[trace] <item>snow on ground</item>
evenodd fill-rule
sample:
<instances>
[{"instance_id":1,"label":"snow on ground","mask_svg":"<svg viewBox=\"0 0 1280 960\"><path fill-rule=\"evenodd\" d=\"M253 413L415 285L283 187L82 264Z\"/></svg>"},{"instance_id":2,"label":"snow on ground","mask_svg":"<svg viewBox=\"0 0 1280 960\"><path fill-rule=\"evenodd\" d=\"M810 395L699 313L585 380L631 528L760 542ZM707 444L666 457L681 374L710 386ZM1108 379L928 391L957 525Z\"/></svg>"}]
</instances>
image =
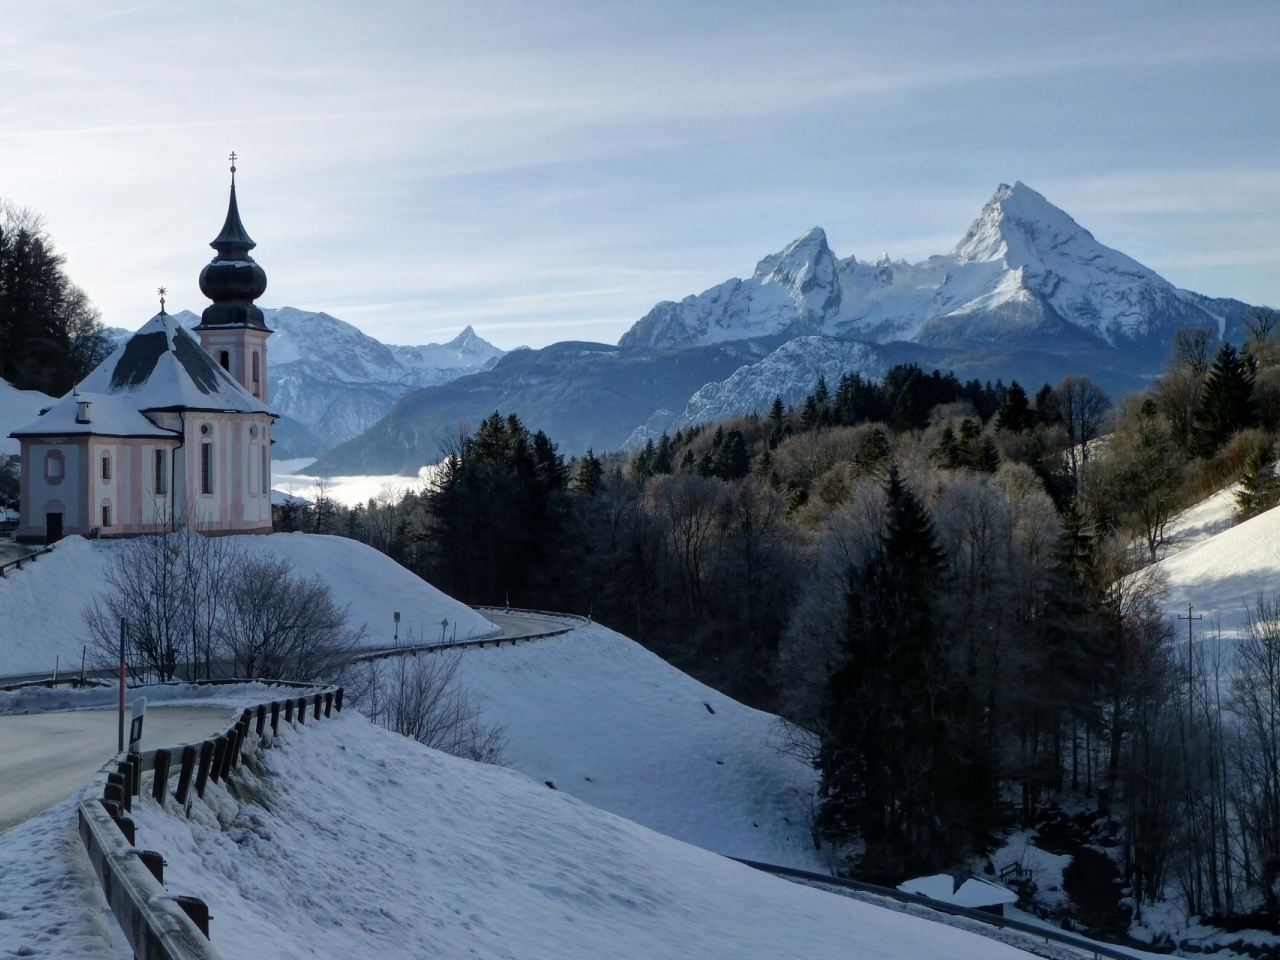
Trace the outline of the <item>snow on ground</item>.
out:
<instances>
[{"instance_id":1,"label":"snow on ground","mask_svg":"<svg viewBox=\"0 0 1280 960\"><path fill-rule=\"evenodd\" d=\"M1158 563L1154 568L1163 574L1167 585L1165 612L1170 617L1180 613L1185 616L1188 604L1193 604L1196 615L1204 615L1197 632L1212 633L1220 626L1224 639L1233 639L1243 632L1250 608L1261 594L1269 599L1280 593L1280 508L1276 508L1212 536Z\"/></svg>"},{"instance_id":2,"label":"snow on ground","mask_svg":"<svg viewBox=\"0 0 1280 960\"><path fill-rule=\"evenodd\" d=\"M483 616L450 598L375 549L345 538L296 533L231 537L247 554L274 554L291 563L296 573L308 577L319 576L329 585L336 603L348 607L352 627L366 626L365 645L391 646L395 611L402 612L401 639L412 629L430 637L444 618L457 625L457 639L491 634L494 630ZM110 559L126 548L128 541L90 541L70 536L56 545L52 552L0 578L0 676L53 670L58 657L64 670L79 669L83 645L89 642L80 614L103 582L103 574Z\"/></svg>"},{"instance_id":3,"label":"snow on ground","mask_svg":"<svg viewBox=\"0 0 1280 960\"><path fill-rule=\"evenodd\" d=\"M111 914L77 832L77 805L81 794L78 790L74 797L0 835L0 956L75 958L87 960L129 960L133 955L123 933Z\"/></svg>"},{"instance_id":4,"label":"snow on ground","mask_svg":"<svg viewBox=\"0 0 1280 960\"><path fill-rule=\"evenodd\" d=\"M425 465L420 468L416 477L400 475L369 475L320 477L306 473L306 469L315 461L314 457L272 462L272 488L297 497L314 499L322 482L326 484L329 497L347 506L354 506L388 494L397 498L407 492L419 489L430 480L436 469L436 465Z\"/></svg>"},{"instance_id":5,"label":"snow on ground","mask_svg":"<svg viewBox=\"0 0 1280 960\"><path fill-rule=\"evenodd\" d=\"M11 431L25 426L37 419L40 410L53 405L57 400L38 391L28 390L18 390L6 381L0 378L0 461L7 456L17 456L20 451L19 441L8 436Z\"/></svg>"},{"instance_id":6,"label":"snow on ground","mask_svg":"<svg viewBox=\"0 0 1280 960\"><path fill-rule=\"evenodd\" d=\"M681 840L724 854L826 873L828 865L822 854L814 850L808 823L817 776L811 766L781 751L782 731L777 717L742 705L686 675L628 638L593 624L557 637L506 647L465 650L459 677L483 702L486 721L506 727L506 763L538 782L551 781L557 790Z\"/></svg>"},{"instance_id":7,"label":"snow on ground","mask_svg":"<svg viewBox=\"0 0 1280 960\"><path fill-rule=\"evenodd\" d=\"M1027 954L982 937L770 877L602 811L516 772L452 758L382 730L349 712L330 721L283 730L277 745L259 754L262 778L242 770L236 800L218 783L194 803L190 820L144 799L134 807L140 845L163 852L169 892L199 896L211 904L213 942L225 956L481 957L566 958L731 958L741 960L824 957L1007 960Z\"/></svg>"},{"instance_id":8,"label":"snow on ground","mask_svg":"<svg viewBox=\"0 0 1280 960\"><path fill-rule=\"evenodd\" d=\"M1233 527L1236 508L1235 496L1239 485L1232 485L1198 503L1179 514L1170 521L1165 530L1165 556L1172 556L1200 543L1207 539Z\"/></svg>"}]
</instances>

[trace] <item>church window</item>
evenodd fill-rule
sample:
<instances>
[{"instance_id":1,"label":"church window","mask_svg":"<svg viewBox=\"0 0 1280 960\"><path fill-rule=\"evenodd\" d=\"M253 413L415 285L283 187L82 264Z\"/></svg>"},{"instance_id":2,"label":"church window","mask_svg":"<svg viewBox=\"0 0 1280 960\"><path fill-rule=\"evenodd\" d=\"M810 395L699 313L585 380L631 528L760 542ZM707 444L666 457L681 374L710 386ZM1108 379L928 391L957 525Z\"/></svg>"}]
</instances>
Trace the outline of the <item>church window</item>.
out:
<instances>
[{"instance_id":1,"label":"church window","mask_svg":"<svg viewBox=\"0 0 1280 960\"><path fill-rule=\"evenodd\" d=\"M154 452L154 494L162 496L167 493L167 462L166 450L157 448Z\"/></svg>"},{"instance_id":2,"label":"church window","mask_svg":"<svg viewBox=\"0 0 1280 960\"><path fill-rule=\"evenodd\" d=\"M201 493L210 496L213 492L213 443L206 442L201 444Z\"/></svg>"},{"instance_id":3,"label":"church window","mask_svg":"<svg viewBox=\"0 0 1280 960\"><path fill-rule=\"evenodd\" d=\"M229 372L230 364L229 351L223 350L220 354L220 363L224 370Z\"/></svg>"},{"instance_id":4,"label":"church window","mask_svg":"<svg viewBox=\"0 0 1280 960\"><path fill-rule=\"evenodd\" d=\"M105 454L102 456L101 467L101 477L103 481L107 481L111 480L111 460L110 455Z\"/></svg>"},{"instance_id":5,"label":"church window","mask_svg":"<svg viewBox=\"0 0 1280 960\"><path fill-rule=\"evenodd\" d=\"M54 450L46 454L45 463L45 476L47 480L58 484L63 479L64 473L64 457L61 451Z\"/></svg>"},{"instance_id":6,"label":"church window","mask_svg":"<svg viewBox=\"0 0 1280 960\"><path fill-rule=\"evenodd\" d=\"M264 444L261 449L262 477L262 490L264 494L268 494L270 490L270 459L269 446Z\"/></svg>"},{"instance_id":7,"label":"church window","mask_svg":"<svg viewBox=\"0 0 1280 960\"><path fill-rule=\"evenodd\" d=\"M101 509L102 515L102 520L101 525L104 527L108 527L112 526L112 509L110 504L103 504Z\"/></svg>"}]
</instances>

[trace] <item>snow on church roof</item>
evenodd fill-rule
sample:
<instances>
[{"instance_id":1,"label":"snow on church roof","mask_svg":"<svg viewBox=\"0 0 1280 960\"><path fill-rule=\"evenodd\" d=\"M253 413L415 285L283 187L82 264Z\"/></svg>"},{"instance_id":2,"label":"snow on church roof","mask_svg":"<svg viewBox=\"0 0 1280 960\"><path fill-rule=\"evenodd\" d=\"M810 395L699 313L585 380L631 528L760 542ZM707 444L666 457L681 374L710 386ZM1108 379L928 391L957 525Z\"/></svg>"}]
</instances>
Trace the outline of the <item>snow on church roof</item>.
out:
<instances>
[{"instance_id":1,"label":"snow on church roof","mask_svg":"<svg viewBox=\"0 0 1280 960\"><path fill-rule=\"evenodd\" d=\"M40 418L13 432L13 436L87 433L118 436L173 435L142 416L143 411L188 410L275 414L263 403L253 397L203 349L197 340L170 315L163 312L152 318L80 383L76 392L63 397ZM87 400L91 402L90 423L76 423L77 403Z\"/></svg>"}]
</instances>

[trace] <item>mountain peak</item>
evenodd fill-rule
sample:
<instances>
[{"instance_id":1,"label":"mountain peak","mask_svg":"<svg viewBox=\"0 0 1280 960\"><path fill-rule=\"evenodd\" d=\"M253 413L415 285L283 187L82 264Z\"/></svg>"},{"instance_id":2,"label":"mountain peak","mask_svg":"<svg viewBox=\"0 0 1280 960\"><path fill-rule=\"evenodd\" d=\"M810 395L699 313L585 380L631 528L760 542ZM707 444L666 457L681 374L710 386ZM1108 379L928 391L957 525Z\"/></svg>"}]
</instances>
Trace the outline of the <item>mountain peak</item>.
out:
<instances>
[{"instance_id":1,"label":"mountain peak","mask_svg":"<svg viewBox=\"0 0 1280 960\"><path fill-rule=\"evenodd\" d=\"M813 227L778 252L762 259L756 267L752 277L794 289L798 295L803 296L818 287L827 288L834 284L836 272L834 255L830 249L825 232L821 227Z\"/></svg>"}]
</instances>

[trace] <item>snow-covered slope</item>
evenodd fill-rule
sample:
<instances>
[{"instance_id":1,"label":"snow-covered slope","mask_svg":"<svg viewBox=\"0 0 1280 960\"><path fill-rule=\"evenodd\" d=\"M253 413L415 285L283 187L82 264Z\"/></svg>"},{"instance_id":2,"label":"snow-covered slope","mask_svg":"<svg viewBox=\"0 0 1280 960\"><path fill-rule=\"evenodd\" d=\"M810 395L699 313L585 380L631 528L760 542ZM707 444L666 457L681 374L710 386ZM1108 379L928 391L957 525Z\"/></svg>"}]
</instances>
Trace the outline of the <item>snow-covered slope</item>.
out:
<instances>
[{"instance_id":1,"label":"snow-covered slope","mask_svg":"<svg viewBox=\"0 0 1280 960\"><path fill-rule=\"evenodd\" d=\"M511 771L447 757L380 729L350 713L283 733L277 746L261 753L262 778L243 769L241 797L262 797L262 803L233 799L220 784L210 786L189 817L161 811L147 798L134 804L139 844L164 853L168 890L206 899L214 917L212 939L224 956L277 956L547 958L732 958L736 960L831 957L1002 960L1027 956L1010 947L960 930L772 878L612 815Z\"/></svg>"},{"instance_id":2,"label":"snow-covered slope","mask_svg":"<svg viewBox=\"0 0 1280 960\"><path fill-rule=\"evenodd\" d=\"M812 229L777 254L762 259L749 280L733 279L682 301L659 303L619 341L628 348L680 347L753 337L823 335L877 342L905 340L946 348L1033 346L1038 349L1122 347L1169 335L1177 326L1210 325L1221 333L1226 322L1209 299L1177 288L1134 260L1099 243L1088 231L1028 186L1020 183L1001 185L953 251L912 265L883 254L871 262L835 258L820 227Z\"/></svg>"},{"instance_id":3,"label":"snow-covered slope","mask_svg":"<svg viewBox=\"0 0 1280 960\"><path fill-rule=\"evenodd\" d=\"M1244 631L1250 609L1260 595L1272 601L1280 595L1280 508L1276 508L1209 537L1161 561L1155 568L1163 574L1167 588L1165 607L1168 615L1185 614L1188 603L1194 605L1196 614L1206 617L1198 626L1211 635L1220 625L1224 639L1234 638Z\"/></svg>"},{"instance_id":4,"label":"snow-covered slope","mask_svg":"<svg viewBox=\"0 0 1280 960\"><path fill-rule=\"evenodd\" d=\"M556 789L665 834L723 854L825 872L827 864L813 845L807 822L817 781L815 770L783 751L779 718L744 706L700 683L627 638L596 624L563 636L507 647L468 650L461 658L461 677L484 704L486 721L506 727L508 764L538 782L551 781Z\"/></svg>"},{"instance_id":5,"label":"snow-covered slope","mask_svg":"<svg viewBox=\"0 0 1280 960\"><path fill-rule=\"evenodd\" d=\"M276 456L313 456L359 434L382 418L398 399L415 390L446 383L467 374L491 368L506 352L481 339L469 325L449 343L412 346L386 345L348 323L325 313L287 307L262 309L273 335L268 342L267 382L270 405L286 419L285 429L278 429ZM189 310L173 315L188 329L199 323L199 316ZM117 341L124 341L133 332L114 327L110 332ZM288 430L288 420L302 425L305 430Z\"/></svg>"},{"instance_id":6,"label":"snow-covered slope","mask_svg":"<svg viewBox=\"0 0 1280 960\"><path fill-rule=\"evenodd\" d=\"M448 597L372 547L345 538L294 533L229 538L241 549L252 554L273 553L291 564L298 575L322 578L330 587L336 603L348 607L350 625L366 628L365 643L372 646L390 645L394 627L393 612L402 612L401 638L411 626L425 634L446 619L457 626L457 638L490 634L490 623L474 611ZM50 553L0 579L0 676L52 670L58 657L65 670L70 663L78 667L86 637L81 612L96 591L104 586L103 573L111 558L127 547L124 541L90 541L71 536L58 543Z\"/></svg>"},{"instance_id":7,"label":"snow-covered slope","mask_svg":"<svg viewBox=\"0 0 1280 960\"><path fill-rule=\"evenodd\" d=\"M52 406L57 400L37 391L19 390L0 378L0 463L6 456L18 456L20 449L19 441L8 436L11 431L26 425L38 417L40 410Z\"/></svg>"}]
</instances>

